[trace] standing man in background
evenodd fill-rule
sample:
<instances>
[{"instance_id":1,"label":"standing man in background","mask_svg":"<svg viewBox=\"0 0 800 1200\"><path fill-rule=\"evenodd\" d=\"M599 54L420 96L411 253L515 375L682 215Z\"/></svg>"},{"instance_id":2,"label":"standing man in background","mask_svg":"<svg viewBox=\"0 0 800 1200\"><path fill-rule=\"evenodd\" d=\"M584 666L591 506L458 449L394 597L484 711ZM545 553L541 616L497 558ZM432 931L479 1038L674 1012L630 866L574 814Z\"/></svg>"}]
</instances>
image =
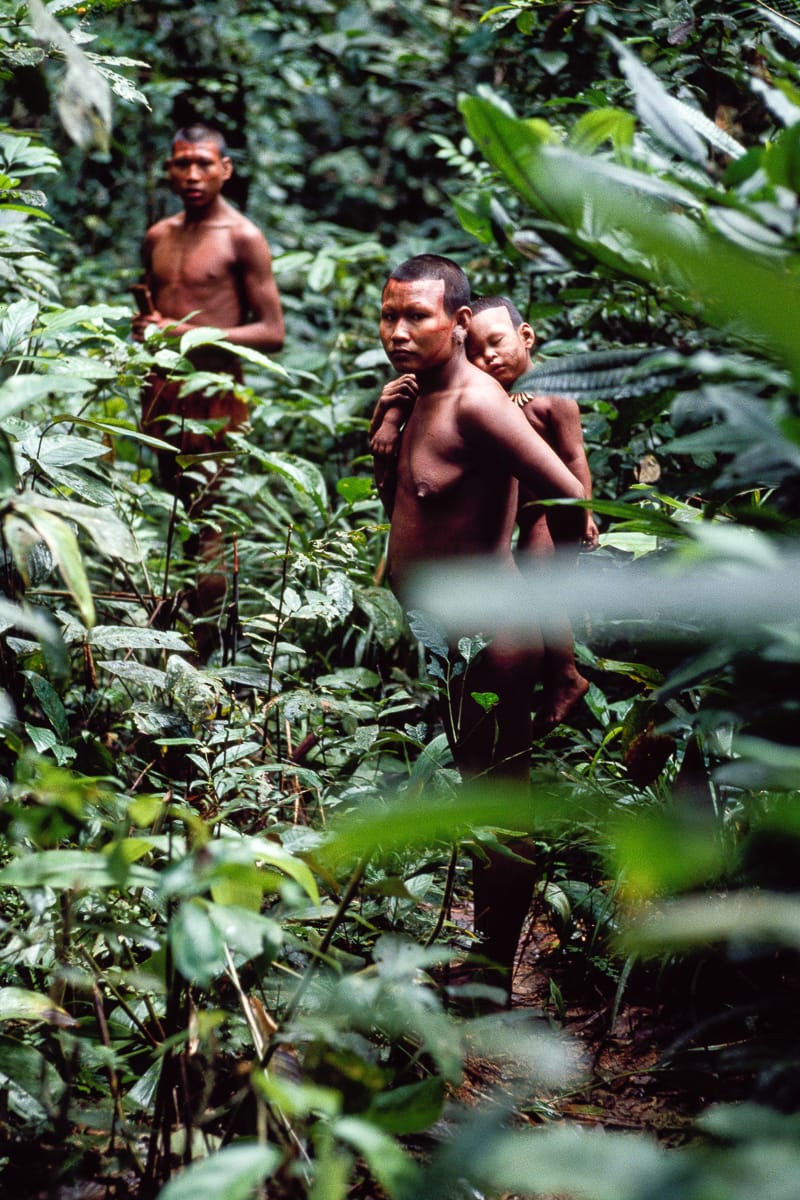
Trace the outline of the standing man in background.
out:
<instances>
[{"instance_id":1,"label":"standing man in background","mask_svg":"<svg viewBox=\"0 0 800 1200\"><path fill-rule=\"evenodd\" d=\"M221 132L208 126L197 123L176 132L167 166L170 183L182 202L182 211L149 227L141 249L146 285L140 313L132 321L133 337L141 342L152 324L178 337L198 325L219 328L228 342L269 354L283 348L284 322L268 244L260 230L223 198L222 189L234 170ZM211 458L183 474L176 462L177 455L212 455L224 451L227 432L243 428L247 420L247 405L235 386L242 379L240 360L224 349L208 345L192 352L191 359L196 369L230 375L231 389L180 394L181 384L153 372L142 390L142 427L145 432L173 444L176 453L160 452L158 457L162 485L181 499L189 517L197 517L213 502L223 467ZM225 574L218 571L202 575L187 601L194 616L207 616L225 593ZM186 550L208 565L220 556L222 536L205 525L194 544ZM197 629L198 650L203 658L213 649L214 631L203 625ZM211 423L208 432L198 432L191 426L198 421Z\"/></svg>"}]
</instances>

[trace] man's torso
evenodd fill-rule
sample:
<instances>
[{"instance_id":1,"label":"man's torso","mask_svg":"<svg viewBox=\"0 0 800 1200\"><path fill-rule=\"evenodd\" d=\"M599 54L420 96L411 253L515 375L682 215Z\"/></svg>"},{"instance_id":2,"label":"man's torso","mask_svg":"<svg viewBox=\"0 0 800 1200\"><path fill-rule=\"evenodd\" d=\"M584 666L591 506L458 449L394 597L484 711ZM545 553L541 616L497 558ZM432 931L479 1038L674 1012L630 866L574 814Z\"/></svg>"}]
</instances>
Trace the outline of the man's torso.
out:
<instances>
[{"instance_id":1,"label":"man's torso","mask_svg":"<svg viewBox=\"0 0 800 1200\"><path fill-rule=\"evenodd\" d=\"M461 387L419 396L404 431L397 467L397 486L391 525L389 556L393 583L397 583L415 562L465 555L492 554L510 558L510 537L516 506L517 482L493 456L487 446L479 446L465 436L460 410L467 396L467 388Z\"/></svg>"},{"instance_id":2,"label":"man's torso","mask_svg":"<svg viewBox=\"0 0 800 1200\"><path fill-rule=\"evenodd\" d=\"M168 218L152 228L148 235L148 274L158 310L166 317L182 320L192 313L190 324L225 328L242 324L246 316L245 301L236 244L236 235L244 218L232 210L207 222L185 223L183 214Z\"/></svg>"}]
</instances>

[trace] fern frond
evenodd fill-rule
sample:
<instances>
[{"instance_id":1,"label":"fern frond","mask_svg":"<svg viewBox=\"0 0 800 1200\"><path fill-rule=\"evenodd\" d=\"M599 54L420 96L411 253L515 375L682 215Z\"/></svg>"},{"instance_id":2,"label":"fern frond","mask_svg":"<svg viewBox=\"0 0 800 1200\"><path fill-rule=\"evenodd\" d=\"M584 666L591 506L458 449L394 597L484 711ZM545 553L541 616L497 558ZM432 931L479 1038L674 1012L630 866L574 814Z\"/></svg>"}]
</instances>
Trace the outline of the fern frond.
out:
<instances>
[{"instance_id":1,"label":"fern frond","mask_svg":"<svg viewBox=\"0 0 800 1200\"><path fill-rule=\"evenodd\" d=\"M569 355L539 364L515 380L512 393L532 392L542 395L559 395L586 401L616 401L658 394L675 386L682 372L678 367L649 370L648 363L661 355L661 351L645 348L623 348Z\"/></svg>"}]
</instances>

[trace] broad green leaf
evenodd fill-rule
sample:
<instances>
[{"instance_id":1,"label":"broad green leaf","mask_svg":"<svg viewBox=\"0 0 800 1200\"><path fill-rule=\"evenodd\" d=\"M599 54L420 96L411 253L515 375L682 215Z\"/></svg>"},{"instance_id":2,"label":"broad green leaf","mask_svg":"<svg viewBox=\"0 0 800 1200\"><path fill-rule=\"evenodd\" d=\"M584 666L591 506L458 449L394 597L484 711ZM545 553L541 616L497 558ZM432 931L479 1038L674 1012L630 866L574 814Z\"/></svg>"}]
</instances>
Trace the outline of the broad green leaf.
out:
<instances>
[{"instance_id":1,"label":"broad green leaf","mask_svg":"<svg viewBox=\"0 0 800 1200\"><path fill-rule=\"evenodd\" d=\"M350 476L339 479L336 485L336 491L348 504L354 504L361 500L367 499L374 493L374 484L370 478L363 476Z\"/></svg>"},{"instance_id":2,"label":"broad green leaf","mask_svg":"<svg viewBox=\"0 0 800 1200\"><path fill-rule=\"evenodd\" d=\"M637 110L641 118L660 141L682 157L699 164L704 164L707 156L700 134L716 148L733 158L740 157L746 151L740 144L701 112L671 96L655 74L651 71L625 46L614 37L609 36L609 41L617 53L622 69L634 91Z\"/></svg>"},{"instance_id":3,"label":"broad green leaf","mask_svg":"<svg viewBox=\"0 0 800 1200\"><path fill-rule=\"evenodd\" d=\"M354 1117L341 1117L333 1122L332 1127L336 1136L350 1145L363 1156L376 1179L394 1200L410 1200L419 1195L421 1169L412 1156L404 1151L395 1140L367 1120Z\"/></svg>"},{"instance_id":4,"label":"broad green leaf","mask_svg":"<svg viewBox=\"0 0 800 1200\"><path fill-rule=\"evenodd\" d=\"M55 468L48 466L42 468L43 473L54 486L65 494L70 494L73 501L85 502L99 509L105 508L109 509L113 508L116 498L112 489L104 483L85 472L63 468Z\"/></svg>"},{"instance_id":5,"label":"broad green leaf","mask_svg":"<svg viewBox=\"0 0 800 1200\"><path fill-rule=\"evenodd\" d=\"M49 681L41 675L32 671L23 671L22 674L27 678L44 714L50 722L60 741L68 742L70 733L68 720L65 707L60 697Z\"/></svg>"},{"instance_id":6,"label":"broad green leaf","mask_svg":"<svg viewBox=\"0 0 800 1200\"><path fill-rule=\"evenodd\" d=\"M48 376L28 374L18 374L4 380L0 387L0 421L5 421L20 409L44 399L54 400L65 394L79 394L89 392L93 386L91 382L76 376Z\"/></svg>"},{"instance_id":7,"label":"broad green leaf","mask_svg":"<svg viewBox=\"0 0 800 1200\"><path fill-rule=\"evenodd\" d=\"M87 850L47 850L34 853L20 855L0 870L0 882L21 888L40 887L64 888L79 891L119 886L119 876L110 862L108 855ZM148 868L133 863L127 875L127 886L132 887L145 887L154 889L158 882L158 875Z\"/></svg>"},{"instance_id":8,"label":"broad green leaf","mask_svg":"<svg viewBox=\"0 0 800 1200\"><path fill-rule=\"evenodd\" d=\"M39 306L35 301L25 299L13 302L6 307L0 319L0 355L4 355L27 339L36 320L39 310Z\"/></svg>"},{"instance_id":9,"label":"broad green leaf","mask_svg":"<svg viewBox=\"0 0 800 1200\"><path fill-rule=\"evenodd\" d=\"M671 1152L654 1141L604 1129L584 1129L563 1123L550 1125L542 1129L504 1130L473 1125L464 1129L444 1151L446 1169L462 1171L482 1192L530 1194L532 1186L539 1195L591 1196L592 1200L641 1200L650 1195L677 1197L685 1193L680 1164L674 1163L677 1179L670 1178L673 1167ZM425 1200L434 1200L430 1192Z\"/></svg>"},{"instance_id":10,"label":"broad green leaf","mask_svg":"<svg viewBox=\"0 0 800 1200\"><path fill-rule=\"evenodd\" d=\"M180 353L185 356L192 350L202 345L215 345L224 340L224 332L218 328L200 326L190 329L180 337Z\"/></svg>"},{"instance_id":11,"label":"broad green leaf","mask_svg":"<svg viewBox=\"0 0 800 1200\"><path fill-rule=\"evenodd\" d=\"M631 398L647 395L661 395L677 385L681 369L686 369L684 362L676 362L674 366L664 364L664 355L649 349L627 348L561 356L537 364L514 381L511 393L534 392L572 396L579 402L605 400L621 403Z\"/></svg>"},{"instance_id":12,"label":"broad green leaf","mask_svg":"<svg viewBox=\"0 0 800 1200\"><path fill-rule=\"evenodd\" d=\"M78 1023L66 1010L55 1004L49 996L17 987L0 987L0 1022L19 1020L45 1022L64 1028L75 1027Z\"/></svg>"},{"instance_id":13,"label":"broad green leaf","mask_svg":"<svg viewBox=\"0 0 800 1200\"><path fill-rule=\"evenodd\" d=\"M224 939L216 924L212 919L206 904L199 900L183 900L169 922L169 938L175 965L187 981L206 987L225 970Z\"/></svg>"},{"instance_id":14,"label":"broad green leaf","mask_svg":"<svg viewBox=\"0 0 800 1200\"><path fill-rule=\"evenodd\" d=\"M365 614L371 623L374 635L381 646L387 649L396 644L403 632L405 621L402 605L390 590L384 587L370 587L356 586L354 593L355 603Z\"/></svg>"},{"instance_id":15,"label":"broad green leaf","mask_svg":"<svg viewBox=\"0 0 800 1200\"><path fill-rule=\"evenodd\" d=\"M57 467L68 466L103 457L109 449L98 442L94 442L82 437L56 433L51 433L44 437L37 431L20 445L33 461L45 468L52 466Z\"/></svg>"},{"instance_id":16,"label":"broad green leaf","mask_svg":"<svg viewBox=\"0 0 800 1200\"><path fill-rule=\"evenodd\" d=\"M224 1200L253 1200L265 1179L271 1176L280 1164L283 1155L274 1146L240 1142L226 1147L204 1160L192 1164L168 1182L158 1194L158 1200L203 1200L214 1197Z\"/></svg>"},{"instance_id":17,"label":"broad green leaf","mask_svg":"<svg viewBox=\"0 0 800 1200\"><path fill-rule=\"evenodd\" d=\"M57 1101L64 1091L64 1083L57 1071L39 1050L34 1047L4 1036L0 1040L0 1088L7 1094L7 1102L11 1111L36 1130L46 1118L53 1102Z\"/></svg>"},{"instance_id":18,"label":"broad green leaf","mask_svg":"<svg viewBox=\"0 0 800 1200\"><path fill-rule=\"evenodd\" d=\"M380 803L362 803L356 811L330 824L328 841L317 851L317 857L325 864L340 864L380 851L421 848L443 842L458 841L470 836L472 828L483 826L524 831L551 827L563 820L565 800L563 790L551 781L535 785L532 802L529 788L499 779L495 784L465 787L453 798L438 796L436 804L431 804L429 796L416 794Z\"/></svg>"},{"instance_id":19,"label":"broad green leaf","mask_svg":"<svg viewBox=\"0 0 800 1200\"><path fill-rule=\"evenodd\" d=\"M179 708L193 723L211 720L217 711L220 699L220 694L213 680L177 654L171 654L167 661L165 680L165 687Z\"/></svg>"},{"instance_id":20,"label":"broad green leaf","mask_svg":"<svg viewBox=\"0 0 800 1200\"><path fill-rule=\"evenodd\" d=\"M125 626L96 626L91 631L88 639L91 644L106 650L157 649L181 652L190 652L191 648L179 634L173 631L167 631L141 627Z\"/></svg>"},{"instance_id":21,"label":"broad green leaf","mask_svg":"<svg viewBox=\"0 0 800 1200\"><path fill-rule=\"evenodd\" d=\"M710 942L750 943L800 948L800 900L782 893L758 892L742 890L723 895L708 894L661 901L656 909L644 908L638 917L632 917L625 927L624 944L640 953L653 954L666 950L706 945Z\"/></svg>"},{"instance_id":22,"label":"broad green leaf","mask_svg":"<svg viewBox=\"0 0 800 1200\"><path fill-rule=\"evenodd\" d=\"M78 326L86 325L103 327L106 321L130 321L131 313L129 307L102 303L95 305L79 305L72 307L58 309L53 312L40 314L40 321L43 328L49 333L63 332Z\"/></svg>"},{"instance_id":23,"label":"broad green leaf","mask_svg":"<svg viewBox=\"0 0 800 1200\"><path fill-rule=\"evenodd\" d=\"M73 521L87 531L99 550L111 557L120 558L128 562L139 562L140 555L130 530L113 512L85 504L25 491L19 498L16 505L19 510L44 511L58 515L66 521Z\"/></svg>"},{"instance_id":24,"label":"broad green leaf","mask_svg":"<svg viewBox=\"0 0 800 1200\"><path fill-rule=\"evenodd\" d=\"M94 601L76 536L70 526L58 516L20 500L16 506L18 511L25 516L47 546L59 571L77 606L84 624L88 629L94 624L95 616Z\"/></svg>"},{"instance_id":25,"label":"broad green leaf","mask_svg":"<svg viewBox=\"0 0 800 1200\"><path fill-rule=\"evenodd\" d=\"M639 280L671 287L670 301L676 308L700 314L711 324L725 324L732 336L760 339L800 377L800 344L796 336L796 314L800 307L800 279L789 260L763 260L691 217L699 202L687 191L636 171L577 154L560 146L543 145L541 139L527 129L526 122L509 115L503 107L481 96L463 98L460 105L471 137L490 161L531 206L580 247L608 265Z\"/></svg>"},{"instance_id":26,"label":"broad green leaf","mask_svg":"<svg viewBox=\"0 0 800 1200\"><path fill-rule=\"evenodd\" d=\"M624 880L624 888L631 897L649 898L701 885L719 877L728 864L729 850L718 832L712 813L674 808L638 812L635 817L622 819L614 827L612 835L615 868Z\"/></svg>"},{"instance_id":27,"label":"broad green leaf","mask_svg":"<svg viewBox=\"0 0 800 1200\"><path fill-rule=\"evenodd\" d=\"M158 450L173 451L174 447L170 443L142 432L129 422L122 420L114 420L108 419L100 420L83 417L74 417L70 415L63 415L53 419L54 423L60 421L67 421L71 424L99 431L114 436L119 436L151 447Z\"/></svg>"},{"instance_id":28,"label":"broad green leaf","mask_svg":"<svg viewBox=\"0 0 800 1200\"><path fill-rule=\"evenodd\" d=\"M300 457L276 452L266 453L253 446L252 452L267 471L277 474L290 484L298 499L309 514L326 517L328 509L327 487L322 473L317 465Z\"/></svg>"},{"instance_id":29,"label":"broad green leaf","mask_svg":"<svg viewBox=\"0 0 800 1200\"><path fill-rule=\"evenodd\" d=\"M349 693L355 690L370 690L379 686L381 681L379 676L373 671L365 667L344 667L331 674L318 675L315 681L317 686L335 691L339 690Z\"/></svg>"},{"instance_id":30,"label":"broad green leaf","mask_svg":"<svg viewBox=\"0 0 800 1200\"><path fill-rule=\"evenodd\" d=\"M223 903L208 903L207 910L211 920L228 946L246 959L258 958L267 950L271 957L282 941L281 927L278 922L259 913L227 901Z\"/></svg>"},{"instance_id":31,"label":"broad green leaf","mask_svg":"<svg viewBox=\"0 0 800 1200\"><path fill-rule=\"evenodd\" d=\"M399 1136L420 1132L433 1126L441 1116L445 1098L444 1081L435 1076L420 1082L379 1093L372 1102L365 1118L383 1131Z\"/></svg>"},{"instance_id":32,"label":"broad green leaf","mask_svg":"<svg viewBox=\"0 0 800 1200\"><path fill-rule=\"evenodd\" d=\"M262 838L243 838L243 842L249 853L253 855L255 861L275 868L296 881L317 906L320 902L319 895L315 879L305 862L293 855L278 843Z\"/></svg>"},{"instance_id":33,"label":"broad green leaf","mask_svg":"<svg viewBox=\"0 0 800 1200\"><path fill-rule=\"evenodd\" d=\"M96 667L108 671L119 678L124 682L149 688L164 688L166 680L166 674L163 670L145 665L133 660L121 660L117 661L100 661L96 663Z\"/></svg>"},{"instance_id":34,"label":"broad green leaf","mask_svg":"<svg viewBox=\"0 0 800 1200\"><path fill-rule=\"evenodd\" d=\"M617 147L630 147L633 143L635 124L632 115L624 110L613 108L605 108L583 114L576 122L570 132L568 143L570 147L581 153L591 153L605 141L609 140Z\"/></svg>"},{"instance_id":35,"label":"broad green leaf","mask_svg":"<svg viewBox=\"0 0 800 1200\"><path fill-rule=\"evenodd\" d=\"M800 121L782 132L767 149L764 160L767 173L771 181L800 195ZM800 119L800 111L795 117Z\"/></svg>"}]
</instances>

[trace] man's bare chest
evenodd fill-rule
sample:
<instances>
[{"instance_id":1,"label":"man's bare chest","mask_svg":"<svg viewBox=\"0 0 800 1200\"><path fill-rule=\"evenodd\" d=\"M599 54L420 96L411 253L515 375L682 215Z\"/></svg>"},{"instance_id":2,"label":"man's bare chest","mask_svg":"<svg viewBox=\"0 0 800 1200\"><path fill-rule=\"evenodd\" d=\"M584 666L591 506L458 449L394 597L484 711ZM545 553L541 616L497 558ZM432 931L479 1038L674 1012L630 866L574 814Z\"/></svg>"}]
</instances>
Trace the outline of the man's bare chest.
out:
<instances>
[{"instance_id":1,"label":"man's bare chest","mask_svg":"<svg viewBox=\"0 0 800 1200\"><path fill-rule=\"evenodd\" d=\"M230 279L235 270L236 260L232 237L228 229L202 228L179 230L160 240L153 249L152 271L158 282L164 285L176 285L197 288L218 286L221 282Z\"/></svg>"},{"instance_id":2,"label":"man's bare chest","mask_svg":"<svg viewBox=\"0 0 800 1200\"><path fill-rule=\"evenodd\" d=\"M419 500L432 499L450 494L462 484L465 479L473 473L478 464L473 451L465 443L447 406L443 406L442 410L415 411L404 432L401 452L400 473L408 490Z\"/></svg>"}]
</instances>

